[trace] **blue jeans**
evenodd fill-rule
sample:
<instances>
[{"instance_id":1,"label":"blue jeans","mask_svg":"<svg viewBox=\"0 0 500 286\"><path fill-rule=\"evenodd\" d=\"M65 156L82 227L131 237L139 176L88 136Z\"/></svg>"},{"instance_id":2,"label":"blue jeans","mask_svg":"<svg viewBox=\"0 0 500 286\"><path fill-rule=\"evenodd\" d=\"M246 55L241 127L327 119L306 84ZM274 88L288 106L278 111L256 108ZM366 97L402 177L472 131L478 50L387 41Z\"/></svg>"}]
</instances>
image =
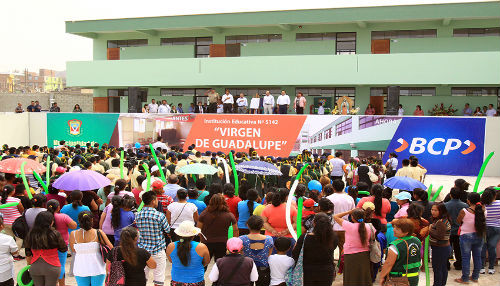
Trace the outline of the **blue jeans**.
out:
<instances>
[{"instance_id":1,"label":"blue jeans","mask_svg":"<svg viewBox=\"0 0 500 286\"><path fill-rule=\"evenodd\" d=\"M432 246L432 266L434 274L434 281L433 286L445 286L447 282L448 274L447 264L449 256L451 252L451 246Z\"/></svg>"},{"instance_id":2,"label":"blue jeans","mask_svg":"<svg viewBox=\"0 0 500 286\"><path fill-rule=\"evenodd\" d=\"M488 252L489 269L494 269L496 258L496 248L497 244L500 239L500 227L497 227L487 226L486 238L486 242L483 246L481 255L483 268L487 267L486 266L486 252Z\"/></svg>"},{"instance_id":3,"label":"blue jeans","mask_svg":"<svg viewBox=\"0 0 500 286\"><path fill-rule=\"evenodd\" d=\"M476 235L476 233L470 233L466 234L460 235L460 243L462 259L462 281L469 281L470 267L470 262L471 254L472 252L473 266L473 270L471 278L475 280L479 279L479 274L481 267L482 262L481 259L481 252L483 245L483 238Z\"/></svg>"},{"instance_id":4,"label":"blue jeans","mask_svg":"<svg viewBox=\"0 0 500 286\"><path fill-rule=\"evenodd\" d=\"M78 286L100 286L104 285L105 280L106 276L105 274L101 274L103 275L89 276L83 277L79 276L75 276L75 280L76 280Z\"/></svg>"}]
</instances>

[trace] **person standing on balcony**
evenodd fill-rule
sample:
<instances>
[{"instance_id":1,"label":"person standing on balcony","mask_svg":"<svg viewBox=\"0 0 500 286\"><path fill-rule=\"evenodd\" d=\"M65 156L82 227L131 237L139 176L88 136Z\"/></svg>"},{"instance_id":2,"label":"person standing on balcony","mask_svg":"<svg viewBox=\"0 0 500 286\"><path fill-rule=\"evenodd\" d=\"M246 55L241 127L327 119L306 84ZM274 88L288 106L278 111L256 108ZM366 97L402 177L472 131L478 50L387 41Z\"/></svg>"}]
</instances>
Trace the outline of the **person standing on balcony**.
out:
<instances>
[{"instance_id":1,"label":"person standing on balcony","mask_svg":"<svg viewBox=\"0 0 500 286\"><path fill-rule=\"evenodd\" d=\"M398 115L399 116L403 116L404 114L404 110L402 104L399 104Z\"/></svg>"},{"instance_id":2,"label":"person standing on balcony","mask_svg":"<svg viewBox=\"0 0 500 286\"><path fill-rule=\"evenodd\" d=\"M208 113L217 113L217 105L220 98L219 94L213 89L212 89L207 93L209 105L208 108Z\"/></svg>"},{"instance_id":3,"label":"person standing on balcony","mask_svg":"<svg viewBox=\"0 0 500 286\"><path fill-rule=\"evenodd\" d=\"M60 112L60 108L55 101L52 105L52 106L49 111L50 112Z\"/></svg>"},{"instance_id":4,"label":"person standing on balcony","mask_svg":"<svg viewBox=\"0 0 500 286\"><path fill-rule=\"evenodd\" d=\"M166 100L162 100L162 104L158 107L158 113L163 113L163 114L167 113L171 113L171 107L168 105Z\"/></svg>"},{"instance_id":5,"label":"person standing on balcony","mask_svg":"<svg viewBox=\"0 0 500 286\"><path fill-rule=\"evenodd\" d=\"M285 90L282 90L280 95L279 95L277 99L278 111L279 114L287 114L287 110L290 104L290 99L288 95L286 94Z\"/></svg>"},{"instance_id":6,"label":"person standing on balcony","mask_svg":"<svg viewBox=\"0 0 500 286\"><path fill-rule=\"evenodd\" d=\"M234 103L234 100L232 94L228 91L230 90L226 89L225 93L222 97L223 106L224 110L224 113L232 113L232 107Z\"/></svg>"},{"instance_id":7,"label":"person standing on balcony","mask_svg":"<svg viewBox=\"0 0 500 286\"><path fill-rule=\"evenodd\" d=\"M184 113L182 106L182 103L179 103L177 107L177 113Z\"/></svg>"},{"instance_id":8,"label":"person standing on balcony","mask_svg":"<svg viewBox=\"0 0 500 286\"><path fill-rule=\"evenodd\" d=\"M294 101L294 108L296 112L296 114L304 114L304 109L306 105L306 100L302 92L298 92L296 97Z\"/></svg>"},{"instance_id":9,"label":"person standing on balcony","mask_svg":"<svg viewBox=\"0 0 500 286\"><path fill-rule=\"evenodd\" d=\"M472 116L472 109L470 107L469 103L466 103L464 108L463 111L463 115L466 116Z\"/></svg>"},{"instance_id":10,"label":"person standing on balcony","mask_svg":"<svg viewBox=\"0 0 500 286\"><path fill-rule=\"evenodd\" d=\"M149 113L158 113L158 103L157 105L155 99L152 99L150 104L148 105L149 111Z\"/></svg>"},{"instance_id":11,"label":"person standing on balcony","mask_svg":"<svg viewBox=\"0 0 500 286\"><path fill-rule=\"evenodd\" d=\"M20 103L18 103L17 107L15 109L15 113L23 113L24 111L22 107L22 104Z\"/></svg>"},{"instance_id":12,"label":"person standing on balcony","mask_svg":"<svg viewBox=\"0 0 500 286\"><path fill-rule=\"evenodd\" d=\"M270 93L270 91L266 91L266 93L263 100L263 104L264 114L273 114L273 109L275 102L274 98Z\"/></svg>"},{"instance_id":13,"label":"person standing on balcony","mask_svg":"<svg viewBox=\"0 0 500 286\"><path fill-rule=\"evenodd\" d=\"M41 112L42 108L40 104L39 105L39 101L35 101L35 108L34 112Z\"/></svg>"},{"instance_id":14,"label":"person standing on balcony","mask_svg":"<svg viewBox=\"0 0 500 286\"><path fill-rule=\"evenodd\" d=\"M248 103L248 102L243 93L240 93L240 95L236 102L238 106L238 113L243 114L247 113Z\"/></svg>"}]
</instances>

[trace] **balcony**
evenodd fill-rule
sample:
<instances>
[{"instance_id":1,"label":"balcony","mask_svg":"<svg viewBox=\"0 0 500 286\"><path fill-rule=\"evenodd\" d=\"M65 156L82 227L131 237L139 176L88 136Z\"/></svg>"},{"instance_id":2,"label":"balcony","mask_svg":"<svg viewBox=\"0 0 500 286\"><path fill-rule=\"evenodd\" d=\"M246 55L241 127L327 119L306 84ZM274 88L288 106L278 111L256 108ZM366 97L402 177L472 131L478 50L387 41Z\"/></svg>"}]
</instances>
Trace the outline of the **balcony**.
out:
<instances>
[{"instance_id":1,"label":"balcony","mask_svg":"<svg viewBox=\"0 0 500 286\"><path fill-rule=\"evenodd\" d=\"M270 56L202 58L140 59L109 61L105 60L95 61L67 62L67 85L85 87L123 87L132 86L155 87L167 86L172 87L205 86L234 86L271 85L275 86L298 85L390 85L394 84L409 85L500 85L500 70L497 65L500 61L500 52L455 52L453 53L410 53L388 54L326 55Z\"/></svg>"}]
</instances>

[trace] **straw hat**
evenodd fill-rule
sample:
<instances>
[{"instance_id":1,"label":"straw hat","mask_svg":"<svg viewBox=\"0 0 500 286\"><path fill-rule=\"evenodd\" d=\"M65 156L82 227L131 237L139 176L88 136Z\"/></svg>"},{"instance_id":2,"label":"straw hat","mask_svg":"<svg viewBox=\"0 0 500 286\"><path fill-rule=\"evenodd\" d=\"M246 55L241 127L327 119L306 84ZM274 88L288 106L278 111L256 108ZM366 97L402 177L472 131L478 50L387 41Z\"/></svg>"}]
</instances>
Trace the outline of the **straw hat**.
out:
<instances>
[{"instance_id":1,"label":"straw hat","mask_svg":"<svg viewBox=\"0 0 500 286\"><path fill-rule=\"evenodd\" d=\"M176 228L174 232L179 236L184 237L190 237L198 235L201 231L201 229L194 226L194 222L190 221L185 221L181 223L178 228Z\"/></svg>"}]
</instances>

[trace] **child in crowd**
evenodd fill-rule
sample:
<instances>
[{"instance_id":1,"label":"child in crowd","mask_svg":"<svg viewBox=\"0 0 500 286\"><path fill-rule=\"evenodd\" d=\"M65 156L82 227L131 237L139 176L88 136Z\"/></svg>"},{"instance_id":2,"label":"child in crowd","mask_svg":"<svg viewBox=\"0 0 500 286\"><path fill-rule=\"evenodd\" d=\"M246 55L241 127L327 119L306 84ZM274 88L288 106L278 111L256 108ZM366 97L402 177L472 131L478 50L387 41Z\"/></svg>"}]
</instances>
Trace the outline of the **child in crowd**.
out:
<instances>
[{"instance_id":1,"label":"child in crowd","mask_svg":"<svg viewBox=\"0 0 500 286\"><path fill-rule=\"evenodd\" d=\"M12 237L1 232L4 228L3 218L0 217L0 274L0 285L14 285L14 279L13 281L14 274L13 255L18 255L18 248L15 241Z\"/></svg>"},{"instance_id":2,"label":"child in crowd","mask_svg":"<svg viewBox=\"0 0 500 286\"><path fill-rule=\"evenodd\" d=\"M276 239L274 244L277 254L274 254L269 257L269 263L271 279L270 285L275 286L286 286L285 277L286 274L289 269L294 266L295 262L293 258L286 255L291 246L291 241L284 237L280 237Z\"/></svg>"},{"instance_id":3,"label":"child in crowd","mask_svg":"<svg viewBox=\"0 0 500 286\"><path fill-rule=\"evenodd\" d=\"M315 214L314 207L318 205L313 199L306 199L303 203L304 211L303 209L302 218L304 219L310 216Z\"/></svg>"}]
</instances>

